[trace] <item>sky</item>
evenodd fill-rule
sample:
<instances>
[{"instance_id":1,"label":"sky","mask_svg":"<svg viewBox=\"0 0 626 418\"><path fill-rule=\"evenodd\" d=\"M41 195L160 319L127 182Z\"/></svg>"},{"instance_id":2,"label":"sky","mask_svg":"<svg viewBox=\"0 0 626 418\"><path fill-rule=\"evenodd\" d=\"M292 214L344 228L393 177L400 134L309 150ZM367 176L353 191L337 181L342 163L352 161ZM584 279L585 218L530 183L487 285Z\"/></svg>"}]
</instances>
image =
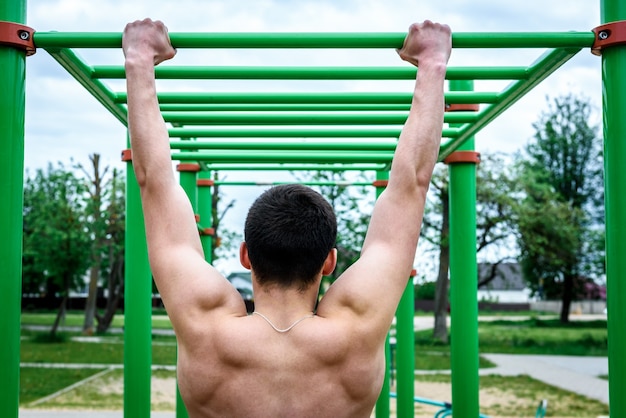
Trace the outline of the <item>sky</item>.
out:
<instances>
[{"instance_id":1,"label":"sky","mask_svg":"<svg viewBox=\"0 0 626 418\"><path fill-rule=\"evenodd\" d=\"M449 24L453 32L586 31L600 25L599 0L527 0L523 1L457 0L421 2L413 0L257 0L253 1L211 0L137 0L133 1L105 0L94 2L79 0L29 0L27 7L27 25L38 31L81 32L121 32L127 22L148 17L162 20L173 32L405 32L411 23L427 19ZM87 165L89 154L100 153L103 164L121 168L120 151L125 148L126 129L42 49L27 59L25 147L25 167L30 173L58 160L69 166L70 159ZM512 153L522 149L533 135L533 124L547 107L546 98L572 93L587 97L597 110L595 124L601 121L601 59L584 50L476 135L476 149L482 152L499 152ZM393 51L364 51L353 54L337 51L297 52L288 56L278 52L243 50L247 53L220 50L208 51L181 50L171 65L405 65ZM450 66L528 65L542 52L525 50L454 50L450 62ZM228 222L239 229L251 200L261 191L253 188L241 188L233 191L225 190L227 199L237 199L237 205L229 214ZM91 64L123 64L122 50L110 50L78 50L78 54ZM340 86L352 90L361 89L411 91L413 82L376 86L372 80ZM206 82L206 89L234 90L215 82ZM236 263L226 262L222 265L224 274L237 269ZM167 89L186 88L165 81L159 85ZM240 82L237 89L256 88L253 82ZM123 89L123 84L110 81L115 90ZM322 83L318 88L327 90L336 86ZM289 90L290 84L284 83L273 87ZM242 179L232 172L230 179Z\"/></svg>"}]
</instances>

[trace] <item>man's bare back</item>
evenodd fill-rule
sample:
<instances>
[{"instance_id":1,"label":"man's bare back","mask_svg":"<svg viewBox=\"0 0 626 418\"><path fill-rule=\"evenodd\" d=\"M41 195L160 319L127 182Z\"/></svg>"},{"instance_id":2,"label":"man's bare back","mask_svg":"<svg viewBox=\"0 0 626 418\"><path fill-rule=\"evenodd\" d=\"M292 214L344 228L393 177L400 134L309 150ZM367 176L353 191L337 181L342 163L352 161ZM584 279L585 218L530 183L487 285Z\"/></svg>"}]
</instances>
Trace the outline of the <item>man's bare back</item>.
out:
<instances>
[{"instance_id":1,"label":"man's bare back","mask_svg":"<svg viewBox=\"0 0 626 418\"><path fill-rule=\"evenodd\" d=\"M158 106L153 67L175 55L164 24L147 19L126 25L123 40L127 81L129 123L134 169L141 192L151 270L174 328L179 345L178 374L180 390L191 417L369 417L384 380L384 341L413 265L428 186L438 154L443 120L443 86L451 45L449 27L427 21L412 25L399 56L419 67L411 109L397 146L387 188L377 200L359 260L346 270L317 304L322 276L331 274L336 264L336 224L329 204L318 194L302 186L278 186L263 193L250 209L245 226L246 241L239 247L242 266L251 270L256 314L248 316L241 297L229 282L205 261L191 205L172 173L168 132Z\"/></svg>"},{"instance_id":2,"label":"man's bare back","mask_svg":"<svg viewBox=\"0 0 626 418\"><path fill-rule=\"evenodd\" d=\"M179 349L178 374L180 388L191 416L214 417L365 417L369 416L380 392L385 368L383 346L367 348L365 342L350 330L318 316L304 320L286 333L278 333L261 318L250 316L226 320L212 329L209 336L201 335L193 347Z\"/></svg>"}]
</instances>

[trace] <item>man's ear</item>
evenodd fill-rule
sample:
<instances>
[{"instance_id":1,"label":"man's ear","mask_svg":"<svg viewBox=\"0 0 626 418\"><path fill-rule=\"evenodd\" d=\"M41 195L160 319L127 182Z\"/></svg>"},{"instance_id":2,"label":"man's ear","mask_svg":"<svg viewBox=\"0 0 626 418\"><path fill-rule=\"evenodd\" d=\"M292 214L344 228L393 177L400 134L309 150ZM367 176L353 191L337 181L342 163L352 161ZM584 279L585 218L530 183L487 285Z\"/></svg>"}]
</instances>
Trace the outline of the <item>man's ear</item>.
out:
<instances>
[{"instance_id":1,"label":"man's ear","mask_svg":"<svg viewBox=\"0 0 626 418\"><path fill-rule=\"evenodd\" d=\"M334 270L336 266L337 260L337 249L333 248L329 253L325 261L323 266L322 273L325 276L330 275Z\"/></svg>"},{"instance_id":2,"label":"man's ear","mask_svg":"<svg viewBox=\"0 0 626 418\"><path fill-rule=\"evenodd\" d=\"M247 246L245 242L242 242L240 246L239 253L240 262L242 266L248 270L252 269L251 268L250 260L249 259Z\"/></svg>"}]
</instances>

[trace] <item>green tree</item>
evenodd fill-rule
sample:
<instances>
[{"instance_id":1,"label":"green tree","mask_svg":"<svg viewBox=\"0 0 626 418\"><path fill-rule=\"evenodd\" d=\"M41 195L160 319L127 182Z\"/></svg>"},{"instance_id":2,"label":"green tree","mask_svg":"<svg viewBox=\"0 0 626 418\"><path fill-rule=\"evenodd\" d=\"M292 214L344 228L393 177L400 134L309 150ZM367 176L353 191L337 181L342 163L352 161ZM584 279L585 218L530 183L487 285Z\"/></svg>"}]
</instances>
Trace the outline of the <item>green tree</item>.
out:
<instances>
[{"instance_id":1,"label":"green tree","mask_svg":"<svg viewBox=\"0 0 626 418\"><path fill-rule=\"evenodd\" d=\"M58 294L62 299L58 313L50 332L54 337L65 312L70 290L80 287L84 275L90 263L90 244L87 231L84 202L85 184L60 163L55 167L50 163L46 171L38 169L34 177L27 176L24 189L24 241L25 255L24 260L27 284L25 288L39 287L50 298L55 298ZM32 279L36 279L40 282L35 284Z\"/></svg>"},{"instance_id":2,"label":"green tree","mask_svg":"<svg viewBox=\"0 0 626 418\"><path fill-rule=\"evenodd\" d=\"M521 262L526 279L536 291L542 290L547 297L558 297L562 300L561 322L568 322L571 303L577 296L576 286L584 272L589 272L589 256L583 253L592 249L584 243L597 229L597 224L602 218L602 164L601 141L597 134L597 126L591 125L592 107L586 99L571 94L548 101L548 110L541 113L538 121L533 124L535 131L534 140L527 145L521 165L521 171L525 196L519 210L519 245L522 251Z\"/></svg>"}]
</instances>

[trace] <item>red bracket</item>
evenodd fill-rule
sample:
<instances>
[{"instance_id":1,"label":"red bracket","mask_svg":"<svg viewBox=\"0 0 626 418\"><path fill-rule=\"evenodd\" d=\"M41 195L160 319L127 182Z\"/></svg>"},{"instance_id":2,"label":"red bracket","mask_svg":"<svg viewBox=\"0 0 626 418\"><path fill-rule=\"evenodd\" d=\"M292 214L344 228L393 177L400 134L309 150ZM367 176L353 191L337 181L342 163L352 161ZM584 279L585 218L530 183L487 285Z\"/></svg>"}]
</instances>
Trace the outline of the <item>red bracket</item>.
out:
<instances>
[{"instance_id":1,"label":"red bracket","mask_svg":"<svg viewBox=\"0 0 626 418\"><path fill-rule=\"evenodd\" d=\"M199 214L195 214L194 216L195 218L195 222L198 223L200 222L200 216Z\"/></svg>"},{"instance_id":2,"label":"red bracket","mask_svg":"<svg viewBox=\"0 0 626 418\"><path fill-rule=\"evenodd\" d=\"M470 163L479 164L481 160L480 159L480 153L475 151L455 151L448 156L444 159L444 163L448 164L459 163Z\"/></svg>"},{"instance_id":3,"label":"red bracket","mask_svg":"<svg viewBox=\"0 0 626 418\"><path fill-rule=\"evenodd\" d=\"M34 29L27 26L15 23L14 22L0 21L0 45L5 45L25 50L27 56L35 55L36 49L33 39Z\"/></svg>"},{"instance_id":4,"label":"red bracket","mask_svg":"<svg viewBox=\"0 0 626 418\"><path fill-rule=\"evenodd\" d=\"M132 161L132 150L130 149L126 149L121 151L121 161L126 162Z\"/></svg>"},{"instance_id":5,"label":"red bracket","mask_svg":"<svg viewBox=\"0 0 626 418\"><path fill-rule=\"evenodd\" d=\"M605 24L597 27L592 30L596 36L594 43L591 48L591 52L595 55L600 56L604 48L611 46L622 45L626 44L626 20L622 20Z\"/></svg>"},{"instance_id":6,"label":"red bracket","mask_svg":"<svg viewBox=\"0 0 626 418\"><path fill-rule=\"evenodd\" d=\"M374 187L381 188L387 187L388 183L388 180L374 180L372 184Z\"/></svg>"},{"instance_id":7,"label":"red bracket","mask_svg":"<svg viewBox=\"0 0 626 418\"><path fill-rule=\"evenodd\" d=\"M176 169L180 172L196 172L200 171L201 168L199 164L193 163L182 163L177 165Z\"/></svg>"},{"instance_id":8,"label":"red bracket","mask_svg":"<svg viewBox=\"0 0 626 418\"><path fill-rule=\"evenodd\" d=\"M203 228L205 229L201 229L200 232L201 235L210 236L215 236L215 232L214 228Z\"/></svg>"},{"instance_id":9,"label":"red bracket","mask_svg":"<svg viewBox=\"0 0 626 418\"><path fill-rule=\"evenodd\" d=\"M478 112L479 110L479 104L470 104L460 103L457 103L453 104L446 104L445 107L445 112L464 111L471 111Z\"/></svg>"},{"instance_id":10,"label":"red bracket","mask_svg":"<svg viewBox=\"0 0 626 418\"><path fill-rule=\"evenodd\" d=\"M196 181L196 185L199 187L211 187L215 185L214 180L208 179L199 179Z\"/></svg>"}]
</instances>

